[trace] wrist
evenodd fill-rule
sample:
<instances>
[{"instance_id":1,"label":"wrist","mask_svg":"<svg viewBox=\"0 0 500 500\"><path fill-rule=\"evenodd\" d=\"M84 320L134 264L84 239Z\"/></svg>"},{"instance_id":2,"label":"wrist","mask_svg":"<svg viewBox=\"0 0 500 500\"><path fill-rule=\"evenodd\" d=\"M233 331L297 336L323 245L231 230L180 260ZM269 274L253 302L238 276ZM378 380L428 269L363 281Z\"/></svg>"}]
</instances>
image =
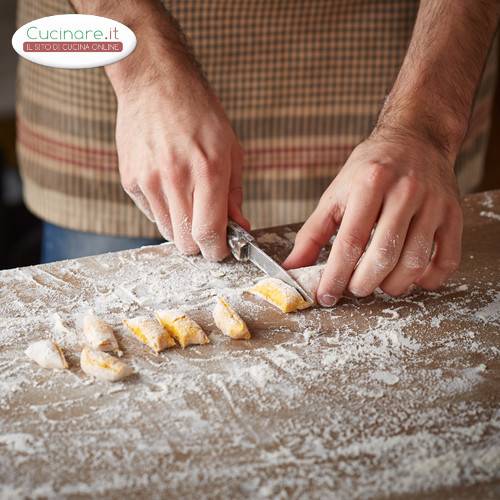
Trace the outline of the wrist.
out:
<instances>
[{"instance_id":1,"label":"wrist","mask_svg":"<svg viewBox=\"0 0 500 500\"><path fill-rule=\"evenodd\" d=\"M455 110L447 108L445 104L437 105L434 99L429 99L424 96L417 97L407 96L404 100L390 94L379 116L374 133L382 135L399 135L413 138L419 141L430 144L453 164L454 164L459 152L467 130L468 122L468 116L458 114Z\"/></svg>"},{"instance_id":2,"label":"wrist","mask_svg":"<svg viewBox=\"0 0 500 500\"><path fill-rule=\"evenodd\" d=\"M105 67L106 73L114 89L118 99L140 89L153 85L160 81L165 89L170 84L175 85L176 77L185 78L187 74L194 75L203 80L203 73L192 53L188 44L182 32L175 19L158 3L148 3L148 8L127 25L134 31L138 42L135 49L127 58Z\"/></svg>"}]
</instances>

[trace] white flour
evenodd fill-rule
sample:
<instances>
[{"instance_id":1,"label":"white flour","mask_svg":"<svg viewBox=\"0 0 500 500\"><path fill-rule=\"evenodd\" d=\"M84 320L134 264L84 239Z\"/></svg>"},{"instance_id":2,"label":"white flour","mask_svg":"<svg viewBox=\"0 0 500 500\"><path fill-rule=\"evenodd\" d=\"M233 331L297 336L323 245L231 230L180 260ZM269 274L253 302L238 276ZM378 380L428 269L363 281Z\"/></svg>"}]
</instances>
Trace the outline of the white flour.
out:
<instances>
[{"instance_id":1,"label":"white flour","mask_svg":"<svg viewBox=\"0 0 500 500\"><path fill-rule=\"evenodd\" d=\"M343 498L419 493L500 480L500 401L473 395L491 392L495 382L487 376L499 367L500 289L479 276L473 286L456 280L438 293L414 293L398 300L380 294L363 300L347 299L329 312L311 310L287 316L243 292L259 275L250 266L236 263L210 264L199 258L184 258L162 246L48 266L0 272L0 497L57 497L105 495L112 498L154 495L267 498L317 498L334 495ZM141 375L115 385L91 381L78 370L79 321L90 307L114 326L126 359ZM185 309L210 332L211 344L154 355L128 336L121 324L123 318L168 307ZM215 295L223 293L247 320L254 337L249 341L233 341L216 332L210 317ZM45 371L33 365L22 352L30 341L51 337L65 349L72 370L64 373ZM266 236L267 243L289 246L291 237Z\"/></svg>"},{"instance_id":2,"label":"white flour","mask_svg":"<svg viewBox=\"0 0 500 500\"><path fill-rule=\"evenodd\" d=\"M500 222L500 214L490 211L481 211L480 214L483 217L491 218L492 219L499 220Z\"/></svg>"}]
</instances>

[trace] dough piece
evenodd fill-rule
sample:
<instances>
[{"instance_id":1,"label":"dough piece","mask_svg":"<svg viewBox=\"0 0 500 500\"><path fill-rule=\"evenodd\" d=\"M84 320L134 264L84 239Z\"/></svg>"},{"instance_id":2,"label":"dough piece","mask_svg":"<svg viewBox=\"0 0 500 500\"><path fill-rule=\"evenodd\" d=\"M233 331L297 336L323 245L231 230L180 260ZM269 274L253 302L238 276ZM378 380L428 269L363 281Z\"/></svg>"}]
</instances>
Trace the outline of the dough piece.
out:
<instances>
[{"instance_id":1,"label":"dough piece","mask_svg":"<svg viewBox=\"0 0 500 500\"><path fill-rule=\"evenodd\" d=\"M213 318L216 325L222 332L223 334L235 339L243 339L247 340L251 338L251 336L246 324L243 320L227 301L227 299L223 297L217 297L217 301L213 310Z\"/></svg>"},{"instance_id":2,"label":"dough piece","mask_svg":"<svg viewBox=\"0 0 500 500\"><path fill-rule=\"evenodd\" d=\"M90 312L85 315L83 323L83 333L85 338L86 344L94 350L105 351L111 351L118 352L119 350L118 344L111 326L99 318L94 313Z\"/></svg>"},{"instance_id":3,"label":"dough piece","mask_svg":"<svg viewBox=\"0 0 500 500\"><path fill-rule=\"evenodd\" d=\"M276 278L265 278L260 281L254 286L248 290L252 294L260 296L273 305L277 307L282 311L286 313L293 312L310 307L312 304L306 301L295 288Z\"/></svg>"},{"instance_id":4,"label":"dough piece","mask_svg":"<svg viewBox=\"0 0 500 500\"><path fill-rule=\"evenodd\" d=\"M326 266L327 265L323 264L319 265L305 267L294 269L289 270L288 273L309 293L311 297L313 297L316 304L316 296L320 281L322 273Z\"/></svg>"},{"instance_id":5,"label":"dough piece","mask_svg":"<svg viewBox=\"0 0 500 500\"><path fill-rule=\"evenodd\" d=\"M54 342L50 340L40 340L28 346L28 347L25 351L26 355L42 367L53 369L68 369L68 364L60 347Z\"/></svg>"},{"instance_id":6,"label":"dough piece","mask_svg":"<svg viewBox=\"0 0 500 500\"><path fill-rule=\"evenodd\" d=\"M209 343L209 339L198 324L181 311L175 310L161 310L156 312L156 316L158 320L171 336L175 338L182 348L194 344L205 344Z\"/></svg>"},{"instance_id":7,"label":"dough piece","mask_svg":"<svg viewBox=\"0 0 500 500\"><path fill-rule=\"evenodd\" d=\"M175 346L175 342L170 333L163 328L156 320L144 316L140 316L128 320L124 320L124 323L129 329L135 337L158 353L164 350Z\"/></svg>"},{"instance_id":8,"label":"dough piece","mask_svg":"<svg viewBox=\"0 0 500 500\"><path fill-rule=\"evenodd\" d=\"M134 373L133 369L128 365L122 361L104 352L90 349L91 348L85 346L81 352L80 363L82 370L88 375L98 379L112 382L120 380Z\"/></svg>"}]
</instances>

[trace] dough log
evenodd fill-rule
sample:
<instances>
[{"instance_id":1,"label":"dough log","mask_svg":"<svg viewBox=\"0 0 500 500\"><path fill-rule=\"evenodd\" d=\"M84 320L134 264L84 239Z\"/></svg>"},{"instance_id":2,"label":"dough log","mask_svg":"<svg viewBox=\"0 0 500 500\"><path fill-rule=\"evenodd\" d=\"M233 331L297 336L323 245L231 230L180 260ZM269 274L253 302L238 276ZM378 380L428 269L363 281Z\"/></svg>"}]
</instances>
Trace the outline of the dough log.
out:
<instances>
[{"instance_id":1,"label":"dough log","mask_svg":"<svg viewBox=\"0 0 500 500\"><path fill-rule=\"evenodd\" d=\"M326 266L325 264L318 265L305 267L289 270L288 272L310 295L316 301L316 296L320 281L322 273Z\"/></svg>"}]
</instances>

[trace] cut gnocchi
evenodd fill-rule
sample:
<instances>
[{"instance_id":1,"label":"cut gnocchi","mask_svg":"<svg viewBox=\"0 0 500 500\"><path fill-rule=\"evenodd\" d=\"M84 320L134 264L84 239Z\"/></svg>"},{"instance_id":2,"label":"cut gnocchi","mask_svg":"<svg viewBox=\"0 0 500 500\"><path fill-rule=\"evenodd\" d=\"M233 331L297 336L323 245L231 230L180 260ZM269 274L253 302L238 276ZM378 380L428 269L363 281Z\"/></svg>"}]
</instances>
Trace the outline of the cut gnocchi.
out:
<instances>
[{"instance_id":1,"label":"cut gnocchi","mask_svg":"<svg viewBox=\"0 0 500 500\"><path fill-rule=\"evenodd\" d=\"M213 318L216 326L220 329L223 334L235 339L250 339L251 336L247 326L243 320L224 297L218 297L213 311Z\"/></svg>"},{"instance_id":2,"label":"cut gnocchi","mask_svg":"<svg viewBox=\"0 0 500 500\"><path fill-rule=\"evenodd\" d=\"M261 280L251 288L248 291L253 294L261 297L285 313L293 312L311 307L311 303L305 300L297 290L291 286L280 280L275 278L266 278Z\"/></svg>"},{"instance_id":3,"label":"cut gnocchi","mask_svg":"<svg viewBox=\"0 0 500 500\"><path fill-rule=\"evenodd\" d=\"M88 375L98 379L112 382L120 380L134 373L133 369L124 362L104 352L90 349L91 348L85 346L81 352L80 363L82 370Z\"/></svg>"},{"instance_id":4,"label":"cut gnocchi","mask_svg":"<svg viewBox=\"0 0 500 500\"><path fill-rule=\"evenodd\" d=\"M94 313L90 312L85 315L83 322L83 332L86 344L94 350L119 352L118 344L111 326L99 318Z\"/></svg>"},{"instance_id":5,"label":"cut gnocchi","mask_svg":"<svg viewBox=\"0 0 500 500\"><path fill-rule=\"evenodd\" d=\"M58 369L68 369L68 364L60 347L56 343L51 340L46 339L35 342L28 346L25 352L27 356L43 368Z\"/></svg>"},{"instance_id":6,"label":"cut gnocchi","mask_svg":"<svg viewBox=\"0 0 500 500\"><path fill-rule=\"evenodd\" d=\"M143 343L158 353L164 350L175 346L175 341L171 334L155 320L144 316L139 316L128 320L124 320L124 323L135 337Z\"/></svg>"},{"instance_id":7,"label":"cut gnocchi","mask_svg":"<svg viewBox=\"0 0 500 500\"><path fill-rule=\"evenodd\" d=\"M165 329L179 344L183 348L189 345L196 344L206 344L210 342L206 334L198 324L181 311L175 310L161 310L156 313L157 319Z\"/></svg>"}]
</instances>

